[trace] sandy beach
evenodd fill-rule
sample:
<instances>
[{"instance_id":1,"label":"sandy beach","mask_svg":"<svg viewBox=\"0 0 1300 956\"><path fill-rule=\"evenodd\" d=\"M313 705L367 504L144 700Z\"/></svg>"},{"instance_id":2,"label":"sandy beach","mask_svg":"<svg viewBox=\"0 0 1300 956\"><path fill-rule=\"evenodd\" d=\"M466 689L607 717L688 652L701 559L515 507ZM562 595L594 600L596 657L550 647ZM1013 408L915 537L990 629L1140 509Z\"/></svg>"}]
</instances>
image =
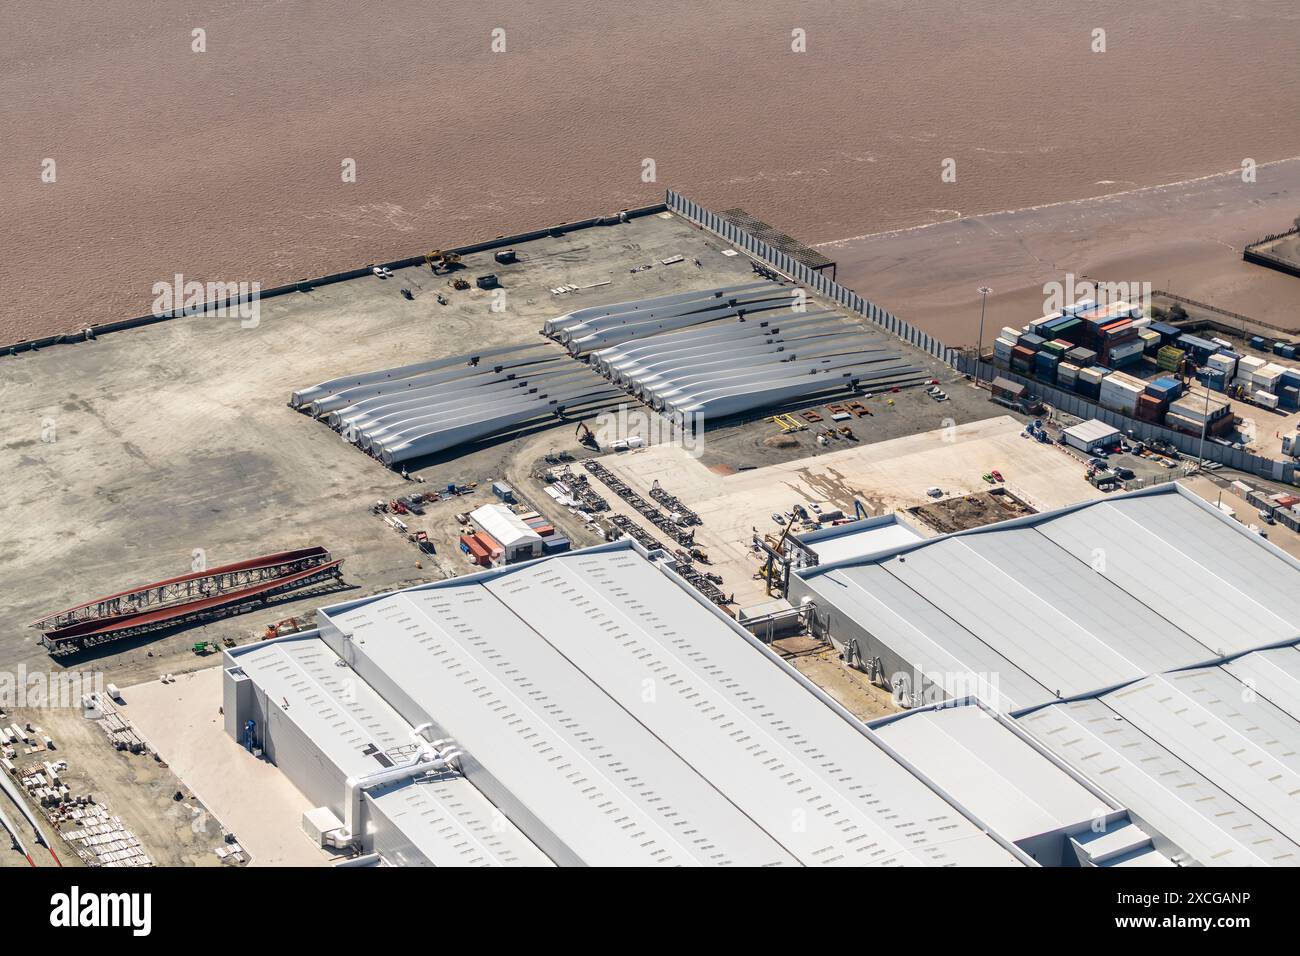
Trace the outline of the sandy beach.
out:
<instances>
[{"instance_id":1,"label":"sandy beach","mask_svg":"<svg viewBox=\"0 0 1300 956\"><path fill-rule=\"evenodd\" d=\"M1299 158L1259 167L1255 183L1243 183L1240 170L1169 185L1133 190L1101 198L1064 202L822 244L819 249L838 262L839 281L953 345L972 345L977 339L980 310L979 286L992 287L985 324L985 346L1003 326L1021 327L1044 310L1046 282L1066 283L1066 275L1109 283L1145 284L1284 327L1300 330L1300 279L1241 260L1243 245L1289 227L1300 212L1300 162Z\"/></svg>"}]
</instances>

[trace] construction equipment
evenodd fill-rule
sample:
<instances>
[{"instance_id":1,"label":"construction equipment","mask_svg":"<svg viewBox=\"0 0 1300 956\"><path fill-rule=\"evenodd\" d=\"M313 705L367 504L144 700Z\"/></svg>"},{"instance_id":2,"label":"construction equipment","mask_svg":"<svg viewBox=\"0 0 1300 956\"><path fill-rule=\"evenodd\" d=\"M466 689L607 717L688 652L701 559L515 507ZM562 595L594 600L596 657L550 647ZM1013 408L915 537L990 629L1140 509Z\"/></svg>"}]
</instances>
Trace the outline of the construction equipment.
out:
<instances>
[{"instance_id":1,"label":"construction equipment","mask_svg":"<svg viewBox=\"0 0 1300 956\"><path fill-rule=\"evenodd\" d=\"M465 279L461 277L454 277L448 281L448 284L455 289L461 291L466 290L470 288L470 283Z\"/></svg>"},{"instance_id":2,"label":"construction equipment","mask_svg":"<svg viewBox=\"0 0 1300 956\"><path fill-rule=\"evenodd\" d=\"M577 437L581 444L595 451L600 451L600 447L594 434L584 422L579 421L575 430L575 437Z\"/></svg>"},{"instance_id":3,"label":"construction equipment","mask_svg":"<svg viewBox=\"0 0 1300 956\"><path fill-rule=\"evenodd\" d=\"M787 434L795 431L806 430L808 426L792 416L788 414L778 414L773 416L768 420L776 424L780 427L783 434Z\"/></svg>"},{"instance_id":4,"label":"construction equipment","mask_svg":"<svg viewBox=\"0 0 1300 956\"><path fill-rule=\"evenodd\" d=\"M219 650L215 642L201 641L194 644L192 648L193 653L200 656L205 656L209 653Z\"/></svg>"},{"instance_id":5,"label":"construction equipment","mask_svg":"<svg viewBox=\"0 0 1300 956\"><path fill-rule=\"evenodd\" d=\"M428 537L427 532L420 530L412 533L408 535L408 540L415 544L423 553L432 554L436 553L435 547Z\"/></svg>"},{"instance_id":6,"label":"construction equipment","mask_svg":"<svg viewBox=\"0 0 1300 956\"><path fill-rule=\"evenodd\" d=\"M439 249L433 249L424 256L426 263L434 273L444 272L453 270L461 265L461 256L456 253Z\"/></svg>"}]
</instances>

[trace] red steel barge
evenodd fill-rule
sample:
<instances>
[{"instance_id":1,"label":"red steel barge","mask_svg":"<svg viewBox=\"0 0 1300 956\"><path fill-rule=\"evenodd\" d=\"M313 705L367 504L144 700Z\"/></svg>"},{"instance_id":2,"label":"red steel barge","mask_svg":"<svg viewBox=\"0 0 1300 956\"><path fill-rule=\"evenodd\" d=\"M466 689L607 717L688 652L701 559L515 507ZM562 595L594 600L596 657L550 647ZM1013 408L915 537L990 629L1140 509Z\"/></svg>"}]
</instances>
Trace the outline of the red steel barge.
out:
<instances>
[{"instance_id":1,"label":"red steel barge","mask_svg":"<svg viewBox=\"0 0 1300 956\"><path fill-rule=\"evenodd\" d=\"M87 602L37 620L30 625L44 632L40 640L53 657L71 654L105 643L179 625L203 621L247 610L283 593L341 577L342 559L334 559L328 550L320 546L273 554L179 576Z\"/></svg>"}]
</instances>

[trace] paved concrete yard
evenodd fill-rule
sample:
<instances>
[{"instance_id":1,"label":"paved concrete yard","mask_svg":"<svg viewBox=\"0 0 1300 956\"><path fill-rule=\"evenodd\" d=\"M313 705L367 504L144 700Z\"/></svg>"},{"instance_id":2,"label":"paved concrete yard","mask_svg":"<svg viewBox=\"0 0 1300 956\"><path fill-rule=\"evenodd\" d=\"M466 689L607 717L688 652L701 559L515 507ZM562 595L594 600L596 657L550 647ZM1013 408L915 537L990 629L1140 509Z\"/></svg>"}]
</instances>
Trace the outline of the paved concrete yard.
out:
<instances>
[{"instance_id":1,"label":"paved concrete yard","mask_svg":"<svg viewBox=\"0 0 1300 956\"><path fill-rule=\"evenodd\" d=\"M241 328L238 318L187 318L0 360L0 523L5 529L0 559L0 665L47 659L26 624L39 615L85 599L189 571L194 550L203 549L209 566L309 544L323 544L345 558L344 578L363 594L441 576L434 568L416 569L414 547L378 525L367 506L414 488L340 439L336 432L286 407L290 390L341 375L513 342L536 343L546 317L582 306L726 284L751 275L748 259L720 255L724 245L677 218L655 216L518 245L519 264L500 266L489 251L465 257L464 277L497 272L507 293L507 311L494 314L488 291L455 291L426 268L402 270L392 279L367 278L264 301L257 328ZM291 599L254 620L247 615L134 646L111 646L97 658L113 681L123 685L185 665L190 643L228 634L242 639L274 619L303 614L346 595ZM423 469L433 487L500 476L512 458L512 443L505 440ZM584 285L607 280L610 285L560 297L548 290L565 283ZM679 253L687 260L665 267L659 261ZM446 307L435 302L435 289L450 299ZM415 290L413 302L400 296L403 286ZM573 425L555 431L561 445Z\"/></svg>"},{"instance_id":2,"label":"paved concrete yard","mask_svg":"<svg viewBox=\"0 0 1300 956\"><path fill-rule=\"evenodd\" d=\"M313 806L276 766L254 757L225 733L220 708L222 669L218 666L187 674L166 685L157 680L123 690L126 705L119 708L141 735L168 763L174 773L200 798L251 855L251 865L278 866L320 866L330 864L334 857L311 844L301 827L302 815Z\"/></svg>"},{"instance_id":3,"label":"paved concrete yard","mask_svg":"<svg viewBox=\"0 0 1300 956\"><path fill-rule=\"evenodd\" d=\"M754 527L761 533L781 533L771 514L788 511L795 503L830 502L852 516L855 497L874 515L903 509L927 502L926 490L937 485L949 495L988 490L981 476L993 469L1001 470L1010 489L1040 512L1102 495L1085 480L1078 462L1053 448L1021 437L1024 425L1008 415L869 445L861 444L808 460L783 463L722 476L677 446L661 445L603 458L603 463L645 497L655 480L699 514L704 524L696 530L696 542L710 555L714 571L724 577L724 592L734 592L739 607L765 598L762 581L752 580L759 563L750 546Z\"/></svg>"}]
</instances>

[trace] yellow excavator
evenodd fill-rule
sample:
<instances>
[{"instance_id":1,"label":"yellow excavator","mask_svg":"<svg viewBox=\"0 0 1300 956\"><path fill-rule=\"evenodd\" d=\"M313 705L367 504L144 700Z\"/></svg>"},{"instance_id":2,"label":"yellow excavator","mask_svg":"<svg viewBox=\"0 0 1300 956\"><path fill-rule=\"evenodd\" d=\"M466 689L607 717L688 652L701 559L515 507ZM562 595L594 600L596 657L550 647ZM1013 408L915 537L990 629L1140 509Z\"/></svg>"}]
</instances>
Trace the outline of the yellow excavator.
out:
<instances>
[{"instance_id":1,"label":"yellow excavator","mask_svg":"<svg viewBox=\"0 0 1300 956\"><path fill-rule=\"evenodd\" d=\"M425 254L425 261L434 273L438 273L450 271L458 267L461 263L461 256L453 252L438 249L434 249Z\"/></svg>"}]
</instances>

